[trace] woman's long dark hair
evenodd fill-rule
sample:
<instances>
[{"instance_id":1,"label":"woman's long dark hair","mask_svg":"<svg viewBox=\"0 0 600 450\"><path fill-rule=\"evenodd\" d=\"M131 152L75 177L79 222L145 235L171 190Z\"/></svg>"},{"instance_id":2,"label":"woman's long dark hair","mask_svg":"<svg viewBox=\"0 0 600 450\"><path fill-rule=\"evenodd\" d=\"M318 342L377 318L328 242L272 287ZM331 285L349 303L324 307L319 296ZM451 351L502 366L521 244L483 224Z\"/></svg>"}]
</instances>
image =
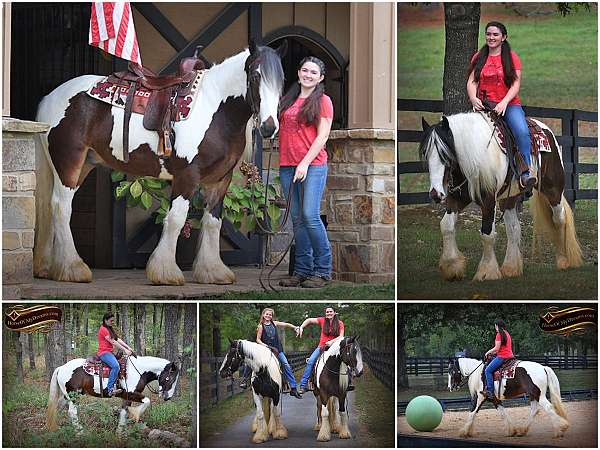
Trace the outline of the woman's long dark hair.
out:
<instances>
[{"instance_id":1,"label":"woman's long dark hair","mask_svg":"<svg viewBox=\"0 0 600 450\"><path fill-rule=\"evenodd\" d=\"M109 313L104 314L104 315L102 319L102 326L106 327L108 329L110 336L113 340L115 340L119 339L118 335L117 335L112 326L110 326L105 322L108 320L113 317L115 317L113 313L107 312Z\"/></svg>"},{"instance_id":2,"label":"woman's long dark hair","mask_svg":"<svg viewBox=\"0 0 600 450\"><path fill-rule=\"evenodd\" d=\"M334 313L334 318L330 319L325 318L323 327L323 331L326 336L332 336L336 337L340 335L340 331L339 321L337 313ZM329 308L333 309L332 307L328 307L324 309L329 309Z\"/></svg>"},{"instance_id":3,"label":"woman's long dark hair","mask_svg":"<svg viewBox=\"0 0 600 450\"><path fill-rule=\"evenodd\" d=\"M313 125L318 125L320 119L321 99L324 93L324 86L323 81L318 84L310 95L306 98L299 111L298 120L304 124ZM299 83L294 83L280 101L280 118L286 110L294 103L300 94L301 90ZM325 75L325 64L320 59L313 56L308 56L300 61L299 70L306 62L312 62L318 66L321 75Z\"/></svg>"},{"instance_id":4,"label":"woman's long dark hair","mask_svg":"<svg viewBox=\"0 0 600 450\"><path fill-rule=\"evenodd\" d=\"M502 320L498 319L495 321L495 325L498 326L498 331L501 337L501 344L502 346L506 345L507 341L506 330L506 326L505 324Z\"/></svg>"},{"instance_id":5,"label":"woman's long dark hair","mask_svg":"<svg viewBox=\"0 0 600 450\"><path fill-rule=\"evenodd\" d=\"M509 88L513 85L517 78L516 72L511 55L511 47L506 38L501 45L501 60L504 77L504 84ZM486 42L479 51L476 59L470 64L467 75L469 75L474 71L474 80L477 84L480 80L481 71L489 55L489 48ZM501 32L503 36L507 36L507 29L502 23L493 21L491 21L485 27L486 32L489 27L497 27Z\"/></svg>"}]
</instances>

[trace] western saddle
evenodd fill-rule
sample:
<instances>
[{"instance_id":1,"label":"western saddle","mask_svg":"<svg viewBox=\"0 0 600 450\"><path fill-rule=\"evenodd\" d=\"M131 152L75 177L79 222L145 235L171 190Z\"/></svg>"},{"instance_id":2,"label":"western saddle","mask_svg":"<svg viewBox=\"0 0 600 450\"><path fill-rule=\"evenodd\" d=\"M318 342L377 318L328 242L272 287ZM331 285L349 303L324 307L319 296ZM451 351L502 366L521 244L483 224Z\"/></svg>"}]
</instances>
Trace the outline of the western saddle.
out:
<instances>
[{"instance_id":1,"label":"western saddle","mask_svg":"<svg viewBox=\"0 0 600 450\"><path fill-rule=\"evenodd\" d=\"M176 74L161 76L157 75L149 69L130 62L127 70L114 73L106 80L128 90L125 105L123 132L123 162L129 162L129 123L138 89L149 91L146 107L141 106L143 113L143 125L146 129L158 132L159 136L158 155L170 156L175 138L171 123L178 120L175 113L178 99L182 99L191 93L197 73L205 68L204 62L198 56L201 47L197 47L193 57L186 57L181 60Z\"/></svg>"},{"instance_id":2,"label":"western saddle","mask_svg":"<svg viewBox=\"0 0 600 450\"><path fill-rule=\"evenodd\" d=\"M96 354L87 358L82 367L85 373L94 376L99 376L100 390L103 395L105 390L103 387L103 378L109 378L111 368L103 362ZM118 361L120 367L117 379L125 379L126 377L127 356L121 356Z\"/></svg>"}]
</instances>

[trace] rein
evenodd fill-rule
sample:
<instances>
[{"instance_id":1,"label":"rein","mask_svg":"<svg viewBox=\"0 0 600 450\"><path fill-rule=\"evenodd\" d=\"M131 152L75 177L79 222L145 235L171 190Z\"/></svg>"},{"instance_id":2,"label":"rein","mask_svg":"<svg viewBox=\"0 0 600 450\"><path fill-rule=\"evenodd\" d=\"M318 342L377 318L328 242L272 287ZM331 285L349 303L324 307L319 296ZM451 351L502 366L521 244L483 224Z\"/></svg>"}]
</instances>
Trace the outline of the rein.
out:
<instances>
[{"instance_id":1,"label":"rein","mask_svg":"<svg viewBox=\"0 0 600 450\"><path fill-rule=\"evenodd\" d=\"M142 375L135 365L134 366L133 362L128 355L128 360L131 364L132 366L140 376L141 379ZM157 395L159 395L159 391L155 391L150 385L150 383L148 383L144 386L146 387L153 393ZM158 382L158 379L157 380Z\"/></svg>"},{"instance_id":2,"label":"rein","mask_svg":"<svg viewBox=\"0 0 600 450\"><path fill-rule=\"evenodd\" d=\"M462 387L467 383L470 377L484 362L483 361L468 375L466 375L466 377L461 383L460 382L458 387L459 389ZM460 369L460 364L459 366L459 371ZM458 360L457 363L458 365Z\"/></svg>"}]
</instances>

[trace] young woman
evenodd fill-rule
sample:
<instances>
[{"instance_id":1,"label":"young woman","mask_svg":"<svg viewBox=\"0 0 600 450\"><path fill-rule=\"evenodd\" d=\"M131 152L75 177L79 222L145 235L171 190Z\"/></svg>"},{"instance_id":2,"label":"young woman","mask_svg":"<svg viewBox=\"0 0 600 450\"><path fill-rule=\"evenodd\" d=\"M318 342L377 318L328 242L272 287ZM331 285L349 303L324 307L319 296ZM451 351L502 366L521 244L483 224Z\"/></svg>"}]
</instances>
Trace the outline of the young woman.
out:
<instances>
[{"instance_id":1,"label":"young woman","mask_svg":"<svg viewBox=\"0 0 600 450\"><path fill-rule=\"evenodd\" d=\"M128 356L133 354L133 350L125 342L120 339L112 328L114 321L114 314L110 313L106 313L103 317L101 325L98 332L98 347L97 356L107 365L111 368L106 390L106 396L111 396L122 392L122 389L113 390L118 376L120 368L119 364L113 352L114 348L120 349Z\"/></svg>"},{"instance_id":2,"label":"young woman","mask_svg":"<svg viewBox=\"0 0 600 450\"><path fill-rule=\"evenodd\" d=\"M298 331L300 338L305 327L311 324L316 324L321 326L321 333L319 343L317 347L313 352L309 358L301 379L299 390L301 394L306 391L307 383L316 362L322 351L325 351L332 344L334 339L342 338L344 335L344 323L340 320L335 312L333 307L325 307L325 317L312 318L308 318L303 322ZM354 386L349 385L347 390L350 391L354 389Z\"/></svg>"},{"instance_id":3,"label":"young woman","mask_svg":"<svg viewBox=\"0 0 600 450\"><path fill-rule=\"evenodd\" d=\"M291 367L288 362L278 335L278 328L283 328L288 327L297 330L297 326L289 323L273 320L274 310L270 308L264 308L261 314L257 328L256 337L256 342L260 344L277 350L278 357L282 364L284 370L284 374L290 386L290 395L298 398L302 398L297 391L297 384ZM239 385L243 388L248 387L248 376L252 373L247 366L244 372L245 380Z\"/></svg>"},{"instance_id":4,"label":"young woman","mask_svg":"<svg viewBox=\"0 0 600 450\"><path fill-rule=\"evenodd\" d=\"M486 385L486 396L491 399L495 397L494 388L493 375L494 371L498 369L506 359L514 357L512 350L512 342L511 337L507 330L504 322L499 319L495 321L495 331L496 329L495 343L494 347L487 351L484 358L484 361L489 354L496 354L495 358L489 363L485 369Z\"/></svg>"},{"instance_id":5,"label":"young woman","mask_svg":"<svg viewBox=\"0 0 600 450\"><path fill-rule=\"evenodd\" d=\"M293 223L295 246L294 275L279 283L283 286L313 288L326 286L331 278L332 264L331 246L324 226L320 217L320 205L327 177L327 156L325 145L330 133L333 117L333 105L331 100L324 92L325 65L320 59L310 56L302 59L298 73L298 83L293 86L280 101L280 125L279 136L280 158L280 175L281 185L285 196L291 195L291 214Z\"/></svg>"},{"instance_id":6,"label":"young woman","mask_svg":"<svg viewBox=\"0 0 600 450\"><path fill-rule=\"evenodd\" d=\"M484 109L483 99L495 106L493 110L504 117L515 137L518 148L521 153L528 168L531 166L531 148L529 131L523 110L518 95L521 83L521 62L518 56L511 48L507 40L507 29L501 22L489 22L485 28L486 44L473 56L469 69L469 76L467 84L467 92L474 109L479 111ZM529 168L520 175L520 185L529 192L537 182L536 177L532 176Z\"/></svg>"}]
</instances>

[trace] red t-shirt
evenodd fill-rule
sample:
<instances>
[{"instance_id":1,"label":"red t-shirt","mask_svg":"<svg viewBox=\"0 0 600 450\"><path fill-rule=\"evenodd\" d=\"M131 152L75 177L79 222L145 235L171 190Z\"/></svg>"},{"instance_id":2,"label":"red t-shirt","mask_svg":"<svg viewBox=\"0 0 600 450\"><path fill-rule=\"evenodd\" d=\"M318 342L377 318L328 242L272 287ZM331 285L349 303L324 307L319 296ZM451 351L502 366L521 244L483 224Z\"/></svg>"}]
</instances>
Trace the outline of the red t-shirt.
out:
<instances>
[{"instance_id":1,"label":"red t-shirt","mask_svg":"<svg viewBox=\"0 0 600 450\"><path fill-rule=\"evenodd\" d=\"M106 337L110 335L109 329L102 325L99 329L98 334L98 346L97 357L107 352L111 352L113 348L112 344L106 340Z\"/></svg>"},{"instance_id":2,"label":"red t-shirt","mask_svg":"<svg viewBox=\"0 0 600 450\"><path fill-rule=\"evenodd\" d=\"M317 136L318 132L316 125L308 125L298 120L298 114L305 99L299 97L282 115L280 121L279 141L280 157L280 166L297 166L302 160L307 153ZM320 107L320 117L332 119L334 115L333 106L332 102L329 96L323 94ZM324 146L311 163L311 165L322 165L327 163L327 154Z\"/></svg>"},{"instance_id":3,"label":"red t-shirt","mask_svg":"<svg viewBox=\"0 0 600 450\"><path fill-rule=\"evenodd\" d=\"M321 327L321 331L320 340L318 346L321 347L326 343L338 337L339 336L334 336L326 335L324 331L325 317L320 317L316 319L318 320L318 322ZM344 331L344 324L340 319L339 324L339 328L340 336Z\"/></svg>"},{"instance_id":4,"label":"red t-shirt","mask_svg":"<svg viewBox=\"0 0 600 450\"><path fill-rule=\"evenodd\" d=\"M509 89L504 82L504 74L500 55L493 56L489 55L481 71L478 89L479 97L483 100L483 91L486 91L486 98L493 102L498 103L505 97ZM520 59L516 53L511 50L511 56L515 70L521 70L522 66ZM509 105L521 105L520 97L517 94L509 103ZM475 53L471 61L475 60L479 53Z\"/></svg>"},{"instance_id":5,"label":"red t-shirt","mask_svg":"<svg viewBox=\"0 0 600 450\"><path fill-rule=\"evenodd\" d=\"M506 340L506 345L501 345L501 346L497 354L498 357L507 358L513 358L514 356L512 350L512 344L511 337L507 331L505 331L507 342ZM495 341L502 341L500 333L496 333Z\"/></svg>"}]
</instances>

